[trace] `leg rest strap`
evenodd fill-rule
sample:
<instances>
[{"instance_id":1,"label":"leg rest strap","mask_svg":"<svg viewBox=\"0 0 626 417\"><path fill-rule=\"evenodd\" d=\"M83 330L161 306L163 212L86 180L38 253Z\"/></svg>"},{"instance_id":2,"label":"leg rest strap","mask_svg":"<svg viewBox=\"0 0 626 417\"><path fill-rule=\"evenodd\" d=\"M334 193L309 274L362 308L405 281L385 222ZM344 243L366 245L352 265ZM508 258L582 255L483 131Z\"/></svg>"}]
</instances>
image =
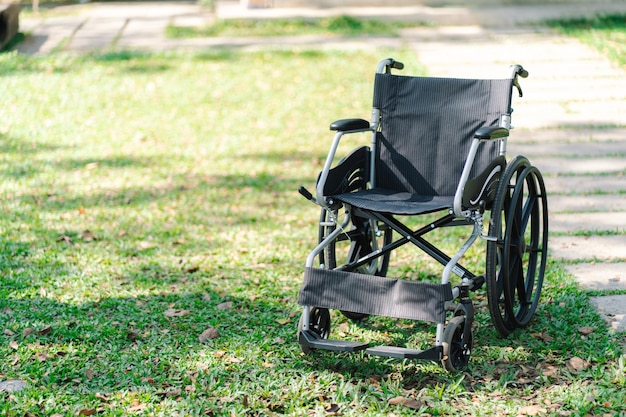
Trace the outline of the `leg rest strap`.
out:
<instances>
[{"instance_id":1,"label":"leg rest strap","mask_svg":"<svg viewBox=\"0 0 626 417\"><path fill-rule=\"evenodd\" d=\"M445 322L445 302L453 300L452 289L450 283L444 285L406 281L351 272L324 270L315 268L305 268L304 282L299 294L298 303L301 305L335 309L359 313L440 323Z\"/></svg>"}]
</instances>

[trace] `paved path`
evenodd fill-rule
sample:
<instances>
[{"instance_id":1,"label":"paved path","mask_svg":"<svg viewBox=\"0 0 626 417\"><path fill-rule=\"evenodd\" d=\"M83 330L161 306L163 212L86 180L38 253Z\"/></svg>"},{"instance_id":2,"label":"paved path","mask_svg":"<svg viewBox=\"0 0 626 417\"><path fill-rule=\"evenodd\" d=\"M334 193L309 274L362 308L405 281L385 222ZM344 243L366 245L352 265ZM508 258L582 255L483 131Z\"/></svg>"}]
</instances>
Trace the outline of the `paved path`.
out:
<instances>
[{"instance_id":1,"label":"paved path","mask_svg":"<svg viewBox=\"0 0 626 417\"><path fill-rule=\"evenodd\" d=\"M253 17L325 16L345 14L373 16L380 18L434 22L435 27L402 30L401 38L369 37L365 40L352 38L308 36L289 38L234 38L174 40L165 38L166 25L203 25L215 18L194 3L104 3L65 7L45 18L33 18L22 22L21 30L32 33L18 48L24 53L45 54L56 51L80 52L116 49L162 50L167 49L302 47L370 48L374 45L407 46L413 48L431 75L467 77L504 77L509 64L521 63L532 75L522 83L524 98L514 100L514 124L520 127L512 133L508 155L524 154L544 173L549 194L551 235L550 240L551 257L561 260L585 289L593 290L626 290L626 100L626 72L612 64L600 53L574 40L560 36L544 28L525 24L552 18L588 16L598 13L626 12L626 1L590 1L586 3L579 0L567 3L521 6L482 6L476 8L423 6L375 8L285 9L244 9L236 2L218 2L217 13L218 18ZM593 303L616 331L626 331L626 295L592 297Z\"/></svg>"}]
</instances>

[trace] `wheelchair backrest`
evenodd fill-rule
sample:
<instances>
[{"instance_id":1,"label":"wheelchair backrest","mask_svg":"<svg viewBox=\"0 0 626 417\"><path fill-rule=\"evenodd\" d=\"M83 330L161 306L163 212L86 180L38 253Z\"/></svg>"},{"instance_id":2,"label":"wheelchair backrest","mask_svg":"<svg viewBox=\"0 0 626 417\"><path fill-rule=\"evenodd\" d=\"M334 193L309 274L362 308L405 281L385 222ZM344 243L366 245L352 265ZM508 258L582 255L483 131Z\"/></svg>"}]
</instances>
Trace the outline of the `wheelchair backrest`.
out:
<instances>
[{"instance_id":1,"label":"wheelchair backrest","mask_svg":"<svg viewBox=\"0 0 626 417\"><path fill-rule=\"evenodd\" d=\"M488 80L400 76L388 74L376 74L373 107L380 110L381 118L376 149L375 177L376 187L417 194L435 196L451 196L455 193L474 133L482 126L498 125L502 114L510 114L512 79ZM487 141L479 147L471 176L477 175L499 155L499 141Z\"/></svg>"}]
</instances>

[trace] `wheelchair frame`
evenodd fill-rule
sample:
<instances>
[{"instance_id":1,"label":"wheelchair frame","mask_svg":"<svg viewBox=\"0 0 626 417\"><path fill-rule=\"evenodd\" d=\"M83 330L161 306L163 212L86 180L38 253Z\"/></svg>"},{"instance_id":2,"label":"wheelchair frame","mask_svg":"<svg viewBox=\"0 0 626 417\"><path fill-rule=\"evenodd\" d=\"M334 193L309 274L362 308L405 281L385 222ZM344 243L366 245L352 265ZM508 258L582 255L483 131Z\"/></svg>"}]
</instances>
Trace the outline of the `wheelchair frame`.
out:
<instances>
[{"instance_id":1,"label":"wheelchair frame","mask_svg":"<svg viewBox=\"0 0 626 417\"><path fill-rule=\"evenodd\" d=\"M329 177L333 177L333 162L342 137L348 134L371 132L370 148L359 148L340 162L338 166L353 158L356 165L367 159L365 171L350 172L351 177L347 179L353 189L375 188L376 184L376 149L381 118L380 110L373 107L370 123L362 119L341 119L331 124L330 129L336 132L323 168L318 179L314 196L302 186L299 190L302 196L322 207L320 222L320 242L307 256L304 276L317 276L314 267L317 258L326 275L346 271L364 271L364 275L377 276L377 285L395 285L395 281L385 277L390 252L410 242L443 266L439 289L420 287L420 291L437 291L442 298L436 309L458 299L458 304L448 325L441 314L426 315L426 320L436 322L435 344L428 350L416 350L392 346L369 347L369 343L327 339L331 330L328 307L304 304L298 330L298 340L305 354L317 349L354 352L364 350L369 354L404 359L423 359L441 362L446 369L453 371L467 367L473 342L472 329L474 309L469 293L480 289L487 281L487 292L491 317L498 332L505 337L517 328L525 326L534 314L541 290L547 255L547 198L541 173L523 157L518 157L507 163L505 159L508 135L511 128L511 113L502 114L498 125L481 127L474 134L454 197L453 207L440 218L414 230L400 222L393 214L359 209L333 200L327 190ZM370 224L366 231L368 242L365 255L356 250L343 265L337 266L336 259L325 259L325 251L339 239L353 241L362 230L357 230L352 237L349 228L356 218ZM424 238L430 232L446 226L473 226L472 233L453 256L448 255ZM476 275L458 262L479 237L487 241L487 270L485 275ZM482 142L495 141L499 142L498 157L478 178L470 178L477 151ZM390 58L379 62L376 73L389 75L392 69L402 70L403 64ZM527 78L528 74L519 64L510 68L511 92L514 86L523 96L517 77ZM360 320L370 315L341 310L347 318ZM491 209L489 233L484 233L484 212ZM494 198L486 198L487 187L497 187ZM460 278L460 283L452 288L450 281L453 274ZM343 221L339 221L338 210L343 206L345 210ZM391 232L397 233L401 238L392 241ZM382 236L384 241L379 248L378 238ZM468 204L468 194L476 197ZM380 231L380 223L390 230ZM530 242L525 241L530 226ZM510 93L508 107L512 110ZM400 317L393 310L391 316Z\"/></svg>"}]
</instances>

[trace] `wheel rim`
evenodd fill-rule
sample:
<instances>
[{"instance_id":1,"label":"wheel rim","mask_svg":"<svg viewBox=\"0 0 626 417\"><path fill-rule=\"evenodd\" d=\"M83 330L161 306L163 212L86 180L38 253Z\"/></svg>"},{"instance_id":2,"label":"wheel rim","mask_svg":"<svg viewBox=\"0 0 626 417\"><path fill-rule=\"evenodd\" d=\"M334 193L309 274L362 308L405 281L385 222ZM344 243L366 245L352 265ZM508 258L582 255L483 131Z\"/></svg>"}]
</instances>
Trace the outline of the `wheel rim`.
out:
<instances>
[{"instance_id":1,"label":"wheel rim","mask_svg":"<svg viewBox=\"0 0 626 417\"><path fill-rule=\"evenodd\" d=\"M330 243L320 255L320 263L327 269L335 269L343 263L351 263L379 249L392 242L392 231L385 224L377 224L377 231L372 225L370 220L355 217L351 229L339 235L335 241ZM359 267L354 271L370 275L385 276L389 265L390 254L386 254L366 264ZM327 226L320 225L319 242L335 230L335 224ZM331 216L323 209L320 219L321 223L327 223ZM332 215L337 216L336 211Z\"/></svg>"},{"instance_id":2,"label":"wheel rim","mask_svg":"<svg viewBox=\"0 0 626 417\"><path fill-rule=\"evenodd\" d=\"M342 260L348 263L353 262L370 253L392 242L392 230L384 225L378 225L378 234L374 229L370 221L355 216L351 230L341 234L322 251L319 256L320 265L327 269L334 269L340 266L337 260ZM390 254L386 254L365 265L355 269L354 272L379 276L386 276L390 258ZM320 219L319 242L335 230L336 224L328 225L331 216L326 210L322 209ZM345 316L352 321L360 321L368 317L368 314L340 311ZM336 210L332 215L337 216Z\"/></svg>"},{"instance_id":3,"label":"wheel rim","mask_svg":"<svg viewBox=\"0 0 626 417\"><path fill-rule=\"evenodd\" d=\"M328 339L330 332L330 313L328 309L315 307L311 309L310 318L309 328L314 332L324 339Z\"/></svg>"}]
</instances>

